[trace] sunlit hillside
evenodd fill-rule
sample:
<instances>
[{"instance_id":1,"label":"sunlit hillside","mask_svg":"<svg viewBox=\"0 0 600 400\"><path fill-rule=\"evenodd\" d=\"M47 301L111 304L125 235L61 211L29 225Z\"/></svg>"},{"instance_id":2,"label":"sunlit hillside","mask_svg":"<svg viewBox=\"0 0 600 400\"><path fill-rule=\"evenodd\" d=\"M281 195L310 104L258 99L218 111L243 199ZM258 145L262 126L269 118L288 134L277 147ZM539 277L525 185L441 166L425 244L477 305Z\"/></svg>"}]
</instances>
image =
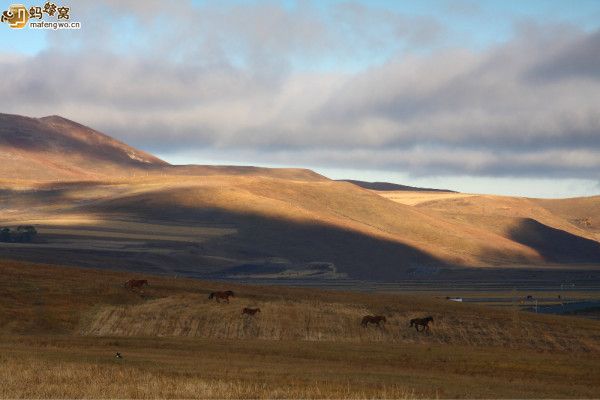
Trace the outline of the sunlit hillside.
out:
<instances>
[{"instance_id":1,"label":"sunlit hillside","mask_svg":"<svg viewBox=\"0 0 600 400\"><path fill-rule=\"evenodd\" d=\"M0 226L12 229L25 225L35 226L40 233L32 243L0 243L5 256L15 259L195 276L236 273L307 276L315 265L326 266L322 277L373 280L400 280L415 274L436 274L442 269L460 268L591 265L600 261L600 247L593 213L597 198L556 202L522 198L466 194L443 191L371 191L349 182L331 180L310 170L215 166L173 166L91 129L60 117L30 118L4 114L0 120L2 154L21 158L7 164L2 180Z\"/></svg>"}]
</instances>

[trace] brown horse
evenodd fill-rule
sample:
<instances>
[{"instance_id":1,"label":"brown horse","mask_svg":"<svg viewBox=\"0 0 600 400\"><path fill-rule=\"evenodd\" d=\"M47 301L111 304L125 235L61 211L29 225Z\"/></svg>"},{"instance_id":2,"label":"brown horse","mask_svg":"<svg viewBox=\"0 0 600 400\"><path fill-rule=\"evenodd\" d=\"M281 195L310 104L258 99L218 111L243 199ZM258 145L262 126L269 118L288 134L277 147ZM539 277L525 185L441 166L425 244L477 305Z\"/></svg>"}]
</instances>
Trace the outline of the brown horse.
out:
<instances>
[{"instance_id":1,"label":"brown horse","mask_svg":"<svg viewBox=\"0 0 600 400\"><path fill-rule=\"evenodd\" d=\"M385 316L376 316L366 315L368 316L364 316L361 322L361 325L366 328L369 323L375 324L379 327L380 327L380 323L386 324L387 320Z\"/></svg>"},{"instance_id":2,"label":"brown horse","mask_svg":"<svg viewBox=\"0 0 600 400\"><path fill-rule=\"evenodd\" d=\"M234 292L230 290L226 291L219 291L210 293L209 297L207 298L211 299L215 298L218 303L220 302L220 299L224 299L228 304L229 302L229 297L234 297Z\"/></svg>"},{"instance_id":3,"label":"brown horse","mask_svg":"<svg viewBox=\"0 0 600 400\"><path fill-rule=\"evenodd\" d=\"M260 308L249 308L247 307L243 309L242 314L242 315L246 314L252 316L253 316L257 313L259 313L261 312Z\"/></svg>"},{"instance_id":4,"label":"brown horse","mask_svg":"<svg viewBox=\"0 0 600 400\"><path fill-rule=\"evenodd\" d=\"M429 332L430 331L429 322L433 322L433 318L431 316L427 316L429 317L411 319L410 322L410 327L414 326L418 333L419 331L419 326L422 326L423 328L421 332L425 331Z\"/></svg>"},{"instance_id":5,"label":"brown horse","mask_svg":"<svg viewBox=\"0 0 600 400\"><path fill-rule=\"evenodd\" d=\"M131 279L126 282L125 283L125 287L130 289L132 290L135 288L139 288L141 289L144 285L148 286L149 285L147 280L141 280Z\"/></svg>"}]
</instances>

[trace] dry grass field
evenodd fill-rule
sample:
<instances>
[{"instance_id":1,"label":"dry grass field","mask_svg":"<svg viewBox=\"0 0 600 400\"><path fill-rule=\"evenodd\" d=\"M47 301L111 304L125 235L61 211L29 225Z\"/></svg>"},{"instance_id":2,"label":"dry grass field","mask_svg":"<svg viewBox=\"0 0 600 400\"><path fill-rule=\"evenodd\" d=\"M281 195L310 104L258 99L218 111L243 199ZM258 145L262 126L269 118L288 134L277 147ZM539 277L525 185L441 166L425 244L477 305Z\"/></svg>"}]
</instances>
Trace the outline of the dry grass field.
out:
<instances>
[{"instance_id":1,"label":"dry grass field","mask_svg":"<svg viewBox=\"0 0 600 400\"><path fill-rule=\"evenodd\" d=\"M95 266L107 261L116 262L115 267L173 274L202 274L242 265L265 265L277 260L292 269L313 262L332 262L341 273L354 278L372 280L404 279L413 267L432 267L541 266L563 264L590 264L600 256L600 245L593 230L581 228L532 200L447 193L418 192L414 193L385 192L387 198L349 183L299 177L295 179L254 175L154 176L82 182L2 182L0 226L33 224L38 228L40 241L30 244L0 244L7 257L36 262L53 262L72 265Z\"/></svg>"},{"instance_id":2,"label":"dry grass field","mask_svg":"<svg viewBox=\"0 0 600 400\"><path fill-rule=\"evenodd\" d=\"M600 320L535 314L522 311L506 290L516 282L522 290L534 289L556 297L563 281L574 291L574 281L588 292L574 292L573 297L595 299L600 258L599 226L596 218L600 197L548 200L441 192L374 192L347 182L332 181L310 170L221 166L171 165L92 129L60 117L30 118L0 113L0 159L7 166L0 171L0 228L34 225L39 234L29 243L10 233L0 241L0 398L585 398L600 394ZM189 277L221 277L240 272L256 278L308 276L325 265L327 274L307 279L317 286L351 281L359 291L374 282L409 287L387 287L395 293L366 293L234 284L196 280ZM446 295L458 295L460 290L487 297L499 296L502 308L446 301ZM434 319L430 334L414 331L408 320L429 315ZM367 314L385 315L386 326L361 328L360 319ZM230 305L209 300L211 290L235 290ZM130 278L148 278L150 286L132 291L122 285ZM447 284L419 292L421 282L429 280ZM253 317L241 314L243 307L259 307L262 311ZM507 282L501 294L482 289ZM483 273L489 286L476 286ZM445 294L443 287L457 289Z\"/></svg>"},{"instance_id":3,"label":"dry grass field","mask_svg":"<svg viewBox=\"0 0 600 400\"><path fill-rule=\"evenodd\" d=\"M402 204L412 205L420 209L436 212L451 219L463 221L485 227L489 225L498 232L502 231L497 227L526 218L534 219L545 225L576 235L593 240L597 239L593 221L600 204L600 196L584 198L564 199L535 199L520 197L458 193L418 192L403 191L405 192L375 192L381 196Z\"/></svg>"},{"instance_id":4,"label":"dry grass field","mask_svg":"<svg viewBox=\"0 0 600 400\"><path fill-rule=\"evenodd\" d=\"M143 276L126 273L1 261L0 266L0 377L0 398L92 397L97 398L171 398L194 397L217 398L337 398L500 397L592 398L599 392L600 321L551 316L448 302L430 295L367 294L278 287L244 286L187 279L144 276L151 284L139 292L123 288L124 280ZM408 326L408 319L425 315L434 316L431 335L418 333ZM360 319L365 313L387 315L388 321L384 329L359 327ZM208 292L228 288L236 292L229 305L208 300ZM263 311L255 317L241 316L242 307L257 306ZM123 353L123 359L113 357L116 351Z\"/></svg>"},{"instance_id":5,"label":"dry grass field","mask_svg":"<svg viewBox=\"0 0 600 400\"><path fill-rule=\"evenodd\" d=\"M477 195L464 193L444 192L411 191L404 190L402 191L374 191L378 194L383 197L402 204L413 206L428 202L451 199L458 199L472 197Z\"/></svg>"},{"instance_id":6,"label":"dry grass field","mask_svg":"<svg viewBox=\"0 0 600 400\"><path fill-rule=\"evenodd\" d=\"M348 182L334 181L307 169L287 168L276 169L239 166L172 165L90 128L58 116L38 118L0 114L0 158L5 166L0 172L0 227L33 224L40 230L39 240L34 244L0 243L0 248L6 258L65 265L98 266L109 264L116 268L152 272L197 276L249 265L260 267L277 263L291 269L300 269L311 263L330 263L340 275L363 280L397 281L405 279L417 269L434 271L457 267L477 268L500 267L562 266L567 269L600 263L600 247L597 214L600 197L559 200L547 200L428 191L372 191ZM404 186L379 183L365 187L400 188Z\"/></svg>"},{"instance_id":7,"label":"dry grass field","mask_svg":"<svg viewBox=\"0 0 600 400\"><path fill-rule=\"evenodd\" d=\"M600 196L584 198L562 199L536 199L517 197L455 193L417 192L376 192L381 196L401 204L411 205L424 212L458 223L470 225L536 250L543 259L558 264L569 260L576 263L586 263L585 258L588 254L595 253L600 237L597 218L600 202ZM591 264L598 264L594 262L587 262Z\"/></svg>"}]
</instances>

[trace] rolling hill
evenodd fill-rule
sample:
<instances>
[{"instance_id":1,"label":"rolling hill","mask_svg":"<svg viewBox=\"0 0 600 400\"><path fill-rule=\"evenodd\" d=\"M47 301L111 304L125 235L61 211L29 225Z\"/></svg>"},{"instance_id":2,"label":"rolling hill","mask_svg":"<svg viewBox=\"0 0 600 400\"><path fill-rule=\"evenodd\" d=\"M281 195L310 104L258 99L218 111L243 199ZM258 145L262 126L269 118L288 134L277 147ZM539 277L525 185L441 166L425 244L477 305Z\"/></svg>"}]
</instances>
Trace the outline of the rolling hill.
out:
<instances>
[{"instance_id":1,"label":"rolling hill","mask_svg":"<svg viewBox=\"0 0 600 400\"><path fill-rule=\"evenodd\" d=\"M0 179L47 181L65 181L92 180L152 175L259 175L304 180L321 180L325 178L307 169L289 168L273 169L248 166L219 166L185 165L174 166L152 155L128 145L93 129L59 116L50 116L39 118L33 118L16 115L0 114L0 161L4 167L0 170Z\"/></svg>"},{"instance_id":2,"label":"rolling hill","mask_svg":"<svg viewBox=\"0 0 600 400\"><path fill-rule=\"evenodd\" d=\"M522 267L559 266L570 269L600 262L600 248L593 218L590 226L575 223L597 205L598 198L571 200L574 206L533 199L472 195L442 191L372 191L348 182L332 181L307 169L279 169L220 166L175 166L86 127L59 117L32 118L4 115L0 119L0 156L10 166L0 174L0 226L35 224L40 232L36 243L0 243L3 257L26 260L145 271L193 276L221 274L246 268L250 271L278 271L288 275L305 276L314 264L332 266L321 278L334 279L344 277L367 280L399 280L416 275L434 275L459 268Z\"/></svg>"},{"instance_id":3,"label":"rolling hill","mask_svg":"<svg viewBox=\"0 0 600 400\"><path fill-rule=\"evenodd\" d=\"M422 192L420 191L429 192L441 192L456 193L455 191L444 189L426 188L416 187L387 182L370 182L357 180L345 179L343 180L338 180L338 181L351 183L363 188L378 191L401 191Z\"/></svg>"},{"instance_id":4,"label":"rolling hill","mask_svg":"<svg viewBox=\"0 0 600 400\"><path fill-rule=\"evenodd\" d=\"M430 193L385 192L380 195L402 204L408 204L430 213L435 213L444 218L469 224L497 234L514 241L535 249L547 260L553 260L558 263L583 261L596 251L600 231L594 218L600 208L600 197L565 199L536 199L502 196L462 194L449 195Z\"/></svg>"},{"instance_id":5,"label":"rolling hill","mask_svg":"<svg viewBox=\"0 0 600 400\"><path fill-rule=\"evenodd\" d=\"M59 116L51 116L40 118L32 118L14 115L0 114L0 161L3 166L0 172L0 178L53 180L70 179L93 179L108 175L128 175L137 170L145 170L168 165L165 161L127 145L97 131Z\"/></svg>"}]
</instances>

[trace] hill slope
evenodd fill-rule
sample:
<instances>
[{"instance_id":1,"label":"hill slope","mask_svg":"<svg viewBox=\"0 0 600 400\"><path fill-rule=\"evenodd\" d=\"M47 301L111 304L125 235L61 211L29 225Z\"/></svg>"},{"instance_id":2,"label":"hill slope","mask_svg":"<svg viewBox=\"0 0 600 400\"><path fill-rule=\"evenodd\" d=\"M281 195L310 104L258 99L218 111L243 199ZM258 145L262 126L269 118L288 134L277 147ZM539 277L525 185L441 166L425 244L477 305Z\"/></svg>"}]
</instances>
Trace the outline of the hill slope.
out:
<instances>
[{"instance_id":1,"label":"hill slope","mask_svg":"<svg viewBox=\"0 0 600 400\"><path fill-rule=\"evenodd\" d=\"M172 165L152 155L128 145L93 129L59 116L35 118L0 113L0 162L3 167L0 171L0 179L48 181L59 180L63 181L104 179L154 175L208 176L213 175L246 175L269 176L297 180L326 180L326 178L308 169L294 168L266 168L241 166Z\"/></svg>"},{"instance_id":2,"label":"hill slope","mask_svg":"<svg viewBox=\"0 0 600 400\"><path fill-rule=\"evenodd\" d=\"M370 280L399 280L415 274L436 274L442 269L451 267L524 266L588 264L600 262L600 246L592 224L587 228L573 224L566 214L569 207L527 199L493 196L478 196L447 192L370 191L351 183L330 180L309 170L221 166L173 166L91 129L59 117L32 118L0 115L0 155L7 167L0 171L0 186L0 225L15 227L29 222L40 229L39 244L0 243L0 247L6 257L37 261L49 261L88 266L109 265L113 267L193 275L241 270L244 266L256 270L282 270L297 274L316 264L332 266L329 278L344 276ZM578 207L591 207L590 202L579 202Z\"/></svg>"},{"instance_id":3,"label":"hill slope","mask_svg":"<svg viewBox=\"0 0 600 400\"><path fill-rule=\"evenodd\" d=\"M563 199L536 199L531 201L533 201L553 214L558 216L580 229L592 235L598 240L600 240L600 196L590 196L592 197Z\"/></svg>"},{"instance_id":4,"label":"hill slope","mask_svg":"<svg viewBox=\"0 0 600 400\"><path fill-rule=\"evenodd\" d=\"M345 179L339 181L351 183L363 188L371 190L380 191L414 191L437 192L456 193L455 191L443 189L425 188L415 187L409 186L386 182L371 182L356 180Z\"/></svg>"},{"instance_id":5,"label":"hill slope","mask_svg":"<svg viewBox=\"0 0 600 400\"><path fill-rule=\"evenodd\" d=\"M534 249L547 261L558 263L581 262L596 262L599 243L594 211L600 210L600 196L584 198L551 200L488 195L423 193L419 192L379 192L380 195L399 203L412 205L421 210L450 220L462 222L496 234L515 242L523 244Z\"/></svg>"},{"instance_id":6,"label":"hill slope","mask_svg":"<svg viewBox=\"0 0 600 400\"><path fill-rule=\"evenodd\" d=\"M1 222L7 225L34 223L48 242L20 250L13 246L5 251L39 261L60 257L74 260L78 264L90 259L91 250L120 250L108 255L113 265L121 266L138 252L142 253L130 265L160 265L164 268L203 273L240 265L263 265L277 263L293 269L312 262L333 263L339 273L362 279L400 279L420 268L435 268L457 265L477 266L519 263L539 264L545 261L534 249L478 227L430 215L413 207L397 204L351 184L331 181L303 181L257 176L216 176L202 177L149 177L142 180L95 184L65 184L3 194L3 201L13 212ZM120 255L126 242L99 245L98 240L111 241L107 229L113 236L148 241L142 246L128 246L127 254ZM224 232L215 236L201 234L200 230L213 231L218 228ZM153 261L148 258L161 248L169 249ZM80 260L73 247L86 251L85 260ZM134 224L153 226L152 231L140 231ZM172 231L182 232L174 237Z\"/></svg>"},{"instance_id":7,"label":"hill slope","mask_svg":"<svg viewBox=\"0 0 600 400\"><path fill-rule=\"evenodd\" d=\"M3 167L0 171L0 178L25 179L87 179L110 175L128 175L136 170L145 170L169 165L168 163L140 150L136 149L90 128L58 116L43 117L39 119L7 114L0 114L0 161Z\"/></svg>"}]
</instances>

